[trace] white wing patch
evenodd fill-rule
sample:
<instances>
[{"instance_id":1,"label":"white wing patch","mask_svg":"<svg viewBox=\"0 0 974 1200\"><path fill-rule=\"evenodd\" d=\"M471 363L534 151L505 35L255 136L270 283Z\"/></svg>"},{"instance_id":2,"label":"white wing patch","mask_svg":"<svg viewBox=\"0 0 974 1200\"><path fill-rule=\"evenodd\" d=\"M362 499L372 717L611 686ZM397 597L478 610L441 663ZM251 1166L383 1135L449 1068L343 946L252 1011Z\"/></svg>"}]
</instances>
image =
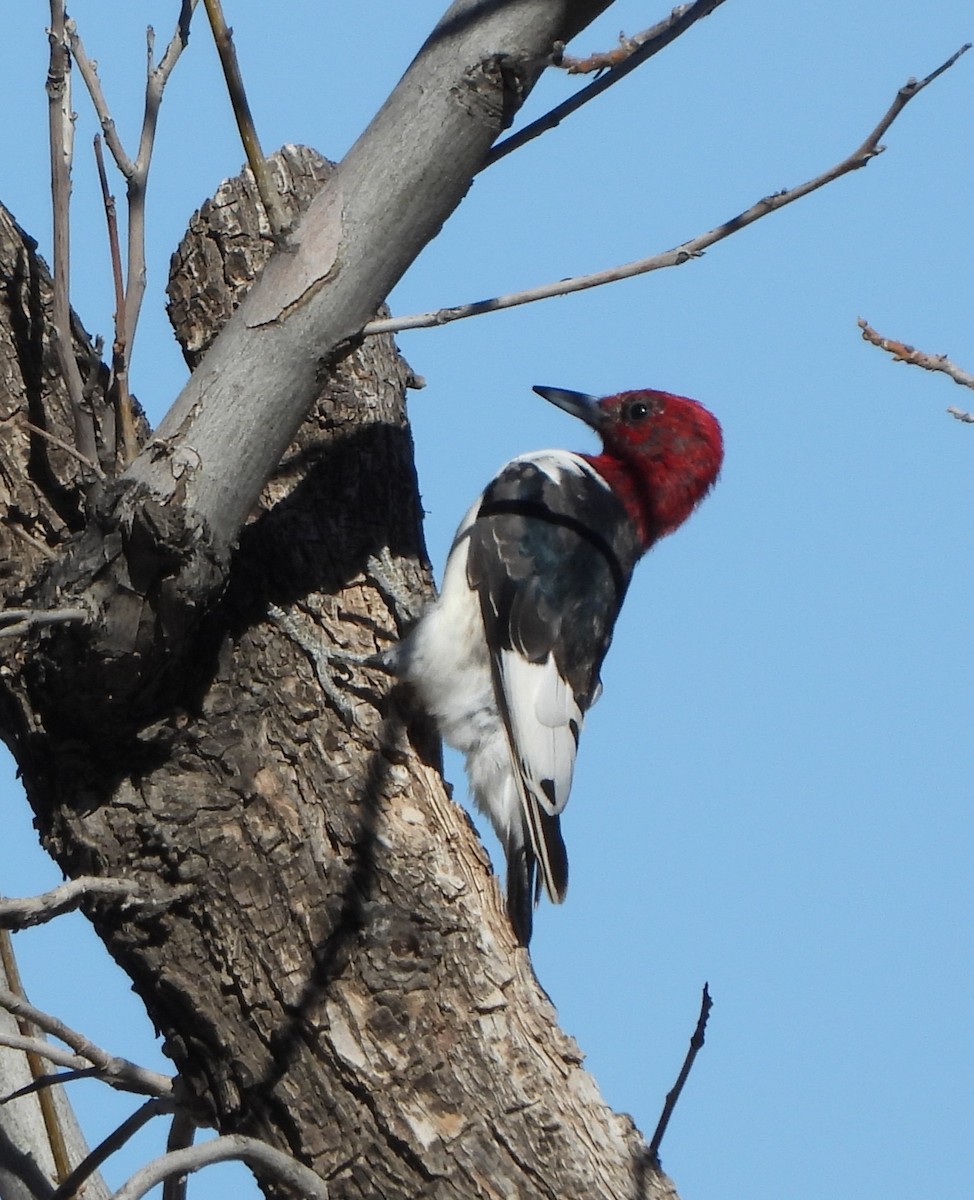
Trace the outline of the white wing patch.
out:
<instances>
[{"instance_id":1,"label":"white wing patch","mask_svg":"<svg viewBox=\"0 0 974 1200\"><path fill-rule=\"evenodd\" d=\"M512 739L512 756L526 789L543 811L552 816L559 815L567 802L572 782L576 753L583 717L571 688L561 676L551 655L541 662L531 662L515 651L503 651L500 656L500 675L509 713Z\"/></svg>"}]
</instances>

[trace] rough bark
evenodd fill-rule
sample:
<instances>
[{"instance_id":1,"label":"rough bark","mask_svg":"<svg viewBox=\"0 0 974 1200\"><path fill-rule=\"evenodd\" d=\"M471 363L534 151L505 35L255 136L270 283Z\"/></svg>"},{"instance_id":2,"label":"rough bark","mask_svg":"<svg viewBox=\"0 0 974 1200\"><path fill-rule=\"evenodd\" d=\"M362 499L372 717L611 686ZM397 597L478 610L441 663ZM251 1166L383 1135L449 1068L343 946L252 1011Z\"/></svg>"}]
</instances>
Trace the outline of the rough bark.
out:
<instances>
[{"instance_id":1,"label":"rough bark","mask_svg":"<svg viewBox=\"0 0 974 1200\"><path fill-rule=\"evenodd\" d=\"M118 875L175 888L172 907L141 914L100 901L87 909L113 956L132 977L180 1075L197 1119L286 1148L326 1178L334 1197L669 1196L669 1181L653 1171L632 1122L607 1110L509 929L494 876L464 813L448 798L438 771L438 747L404 695L379 674L327 658L331 650L371 653L393 637L430 591L403 393L411 375L389 339L371 339L328 375L308 417L265 488L232 556L228 584L218 604L186 632L192 651L111 727L74 662L91 662L83 631L0 642L0 724L16 755L46 844L68 874ZM48 564L37 542L59 547L82 521L76 463L23 428L22 412L66 432L68 408L49 350L47 274L15 225L2 222L4 411L5 435L0 453L7 602L16 602ZM203 350L269 252L248 185L230 184L202 209L175 258L172 307L191 362ZM290 203L309 198L329 169L303 153L288 151L276 167ZM150 573L127 581L134 613L167 599ZM131 569L142 553L133 523L121 552ZM83 697L74 705L48 703L59 682Z\"/></svg>"}]
</instances>

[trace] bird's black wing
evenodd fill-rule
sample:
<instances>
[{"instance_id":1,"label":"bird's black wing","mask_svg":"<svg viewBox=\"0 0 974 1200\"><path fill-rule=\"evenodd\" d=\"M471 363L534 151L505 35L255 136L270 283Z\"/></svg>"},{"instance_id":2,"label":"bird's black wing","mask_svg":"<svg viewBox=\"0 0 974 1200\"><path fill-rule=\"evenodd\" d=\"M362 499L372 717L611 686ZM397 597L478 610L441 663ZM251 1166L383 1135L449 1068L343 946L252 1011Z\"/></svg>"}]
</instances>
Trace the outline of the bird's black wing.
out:
<instances>
[{"instance_id":1,"label":"bird's black wing","mask_svg":"<svg viewBox=\"0 0 974 1200\"><path fill-rule=\"evenodd\" d=\"M598 695L599 673L634 565L641 551L636 533L618 498L580 456L552 451L513 460L487 488L470 533L467 566L468 583L479 594L498 707L504 721L531 845L550 899L560 903L567 889L567 859L559 828L559 815L567 802L584 714ZM534 864L529 863L527 886L529 893Z\"/></svg>"}]
</instances>

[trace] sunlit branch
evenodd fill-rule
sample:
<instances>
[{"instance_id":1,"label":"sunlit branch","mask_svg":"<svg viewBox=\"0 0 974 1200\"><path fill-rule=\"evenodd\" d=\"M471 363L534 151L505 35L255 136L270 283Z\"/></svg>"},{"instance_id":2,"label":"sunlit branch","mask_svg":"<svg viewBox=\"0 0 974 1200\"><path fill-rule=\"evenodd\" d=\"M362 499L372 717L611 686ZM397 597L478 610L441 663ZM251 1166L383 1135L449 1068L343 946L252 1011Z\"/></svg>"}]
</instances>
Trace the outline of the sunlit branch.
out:
<instances>
[{"instance_id":1,"label":"sunlit branch","mask_svg":"<svg viewBox=\"0 0 974 1200\"><path fill-rule=\"evenodd\" d=\"M926 370L945 374L959 385L974 389L974 375L955 364L945 355L936 355L923 352L910 345L882 336L863 319L859 317L858 322L864 340L891 354L894 361L916 366ZM956 416L962 416L958 410L951 408L949 412Z\"/></svg>"},{"instance_id":2,"label":"sunlit branch","mask_svg":"<svg viewBox=\"0 0 974 1200\"><path fill-rule=\"evenodd\" d=\"M51 23L49 31L50 55L46 87L48 99L50 159L53 211L53 316L54 338L61 375L69 396L77 451L84 461L93 462L98 458L92 416L85 406L83 383L73 348L70 312L70 202L74 131L74 118L71 101L71 63L66 36L65 0L50 0Z\"/></svg>"},{"instance_id":3,"label":"sunlit branch","mask_svg":"<svg viewBox=\"0 0 974 1200\"><path fill-rule=\"evenodd\" d=\"M69 1200L77 1194L85 1181L115 1152L123 1147L131 1138L153 1118L171 1111L171 1102L157 1098L148 1101L133 1113L85 1157L82 1161L60 1184L50 1197L50 1200Z\"/></svg>"},{"instance_id":4,"label":"sunlit branch","mask_svg":"<svg viewBox=\"0 0 974 1200\"><path fill-rule=\"evenodd\" d=\"M701 256L706 249L766 216L855 170L863 167L883 150L880 140L909 101L953 64L970 46L966 45L923 80L911 80L900 88L888 110L869 135L853 153L825 172L795 187L765 197L743 212L720 225L667 251L592 274L565 279L485 300L418 314L369 321L361 332L368 335L439 326L457 320L592 288L665 268L678 266Z\"/></svg>"},{"instance_id":5,"label":"sunlit branch","mask_svg":"<svg viewBox=\"0 0 974 1200\"><path fill-rule=\"evenodd\" d=\"M242 144L273 234L278 238L285 233L289 223L263 153L249 104L233 41L232 30L227 26L220 0L204 0Z\"/></svg>"},{"instance_id":6,"label":"sunlit branch","mask_svg":"<svg viewBox=\"0 0 974 1200\"><path fill-rule=\"evenodd\" d=\"M17 1017L29 1022L67 1045L78 1057L68 1065L73 1068L79 1065L77 1058L85 1060L99 1070L99 1078L116 1089L167 1098L172 1092L173 1082L170 1077L139 1066L125 1059L111 1055L57 1018L35 1007L11 990L0 987L0 1007ZM63 1052L56 1057L44 1050L43 1055L58 1062Z\"/></svg>"},{"instance_id":7,"label":"sunlit branch","mask_svg":"<svg viewBox=\"0 0 974 1200\"><path fill-rule=\"evenodd\" d=\"M143 889L136 881L117 878L79 877L34 897L0 900L0 928L19 930L45 923L58 916L78 908L83 899L97 897L117 899L121 906L171 903L172 898L160 900L146 897ZM28 621L34 618L34 623L50 623L54 621L84 620L87 614L81 609L64 609L45 614L47 621L37 612L27 609L0 610L0 623L6 618Z\"/></svg>"},{"instance_id":8,"label":"sunlit branch","mask_svg":"<svg viewBox=\"0 0 974 1200\"><path fill-rule=\"evenodd\" d=\"M74 21L67 20L66 31L72 53L90 95L108 147L127 185L128 213L126 287L122 326L125 362L130 363L134 338L146 284L145 233L145 209L146 189L162 96L170 75L188 42L190 21L199 0L183 0L176 29L158 65L154 60L154 32L150 26L147 32L147 77L143 121L136 158L132 159L124 150L104 94L94 61L89 58Z\"/></svg>"},{"instance_id":9,"label":"sunlit branch","mask_svg":"<svg viewBox=\"0 0 974 1200\"><path fill-rule=\"evenodd\" d=\"M685 32L697 21L709 15L724 0L698 0L675 8L667 18L628 43L633 48L626 56L603 75L549 112L494 146L485 159L484 169L540 135L556 127L568 116L618 82ZM568 60L580 63L585 60Z\"/></svg>"},{"instance_id":10,"label":"sunlit branch","mask_svg":"<svg viewBox=\"0 0 974 1200\"><path fill-rule=\"evenodd\" d=\"M254 1138L237 1135L227 1135L184 1149L168 1153L152 1161L135 1173L115 1195L112 1200L139 1200L152 1188L170 1176L191 1173L213 1163L228 1161L243 1161L262 1176L302 1197L312 1200L328 1200L328 1189L323 1180L307 1167L283 1152Z\"/></svg>"}]
</instances>

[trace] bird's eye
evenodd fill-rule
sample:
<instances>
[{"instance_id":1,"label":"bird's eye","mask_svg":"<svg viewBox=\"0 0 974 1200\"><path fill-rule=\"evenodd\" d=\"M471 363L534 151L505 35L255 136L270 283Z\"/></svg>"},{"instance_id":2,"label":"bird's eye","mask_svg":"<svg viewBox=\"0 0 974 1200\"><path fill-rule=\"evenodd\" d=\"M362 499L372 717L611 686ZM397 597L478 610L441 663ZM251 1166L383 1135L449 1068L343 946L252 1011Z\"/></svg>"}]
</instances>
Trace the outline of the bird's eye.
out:
<instances>
[{"instance_id":1,"label":"bird's eye","mask_svg":"<svg viewBox=\"0 0 974 1200\"><path fill-rule=\"evenodd\" d=\"M627 418L633 422L638 422L643 420L649 415L650 411L649 406L645 403L641 401L635 401L628 406L627 413Z\"/></svg>"}]
</instances>

